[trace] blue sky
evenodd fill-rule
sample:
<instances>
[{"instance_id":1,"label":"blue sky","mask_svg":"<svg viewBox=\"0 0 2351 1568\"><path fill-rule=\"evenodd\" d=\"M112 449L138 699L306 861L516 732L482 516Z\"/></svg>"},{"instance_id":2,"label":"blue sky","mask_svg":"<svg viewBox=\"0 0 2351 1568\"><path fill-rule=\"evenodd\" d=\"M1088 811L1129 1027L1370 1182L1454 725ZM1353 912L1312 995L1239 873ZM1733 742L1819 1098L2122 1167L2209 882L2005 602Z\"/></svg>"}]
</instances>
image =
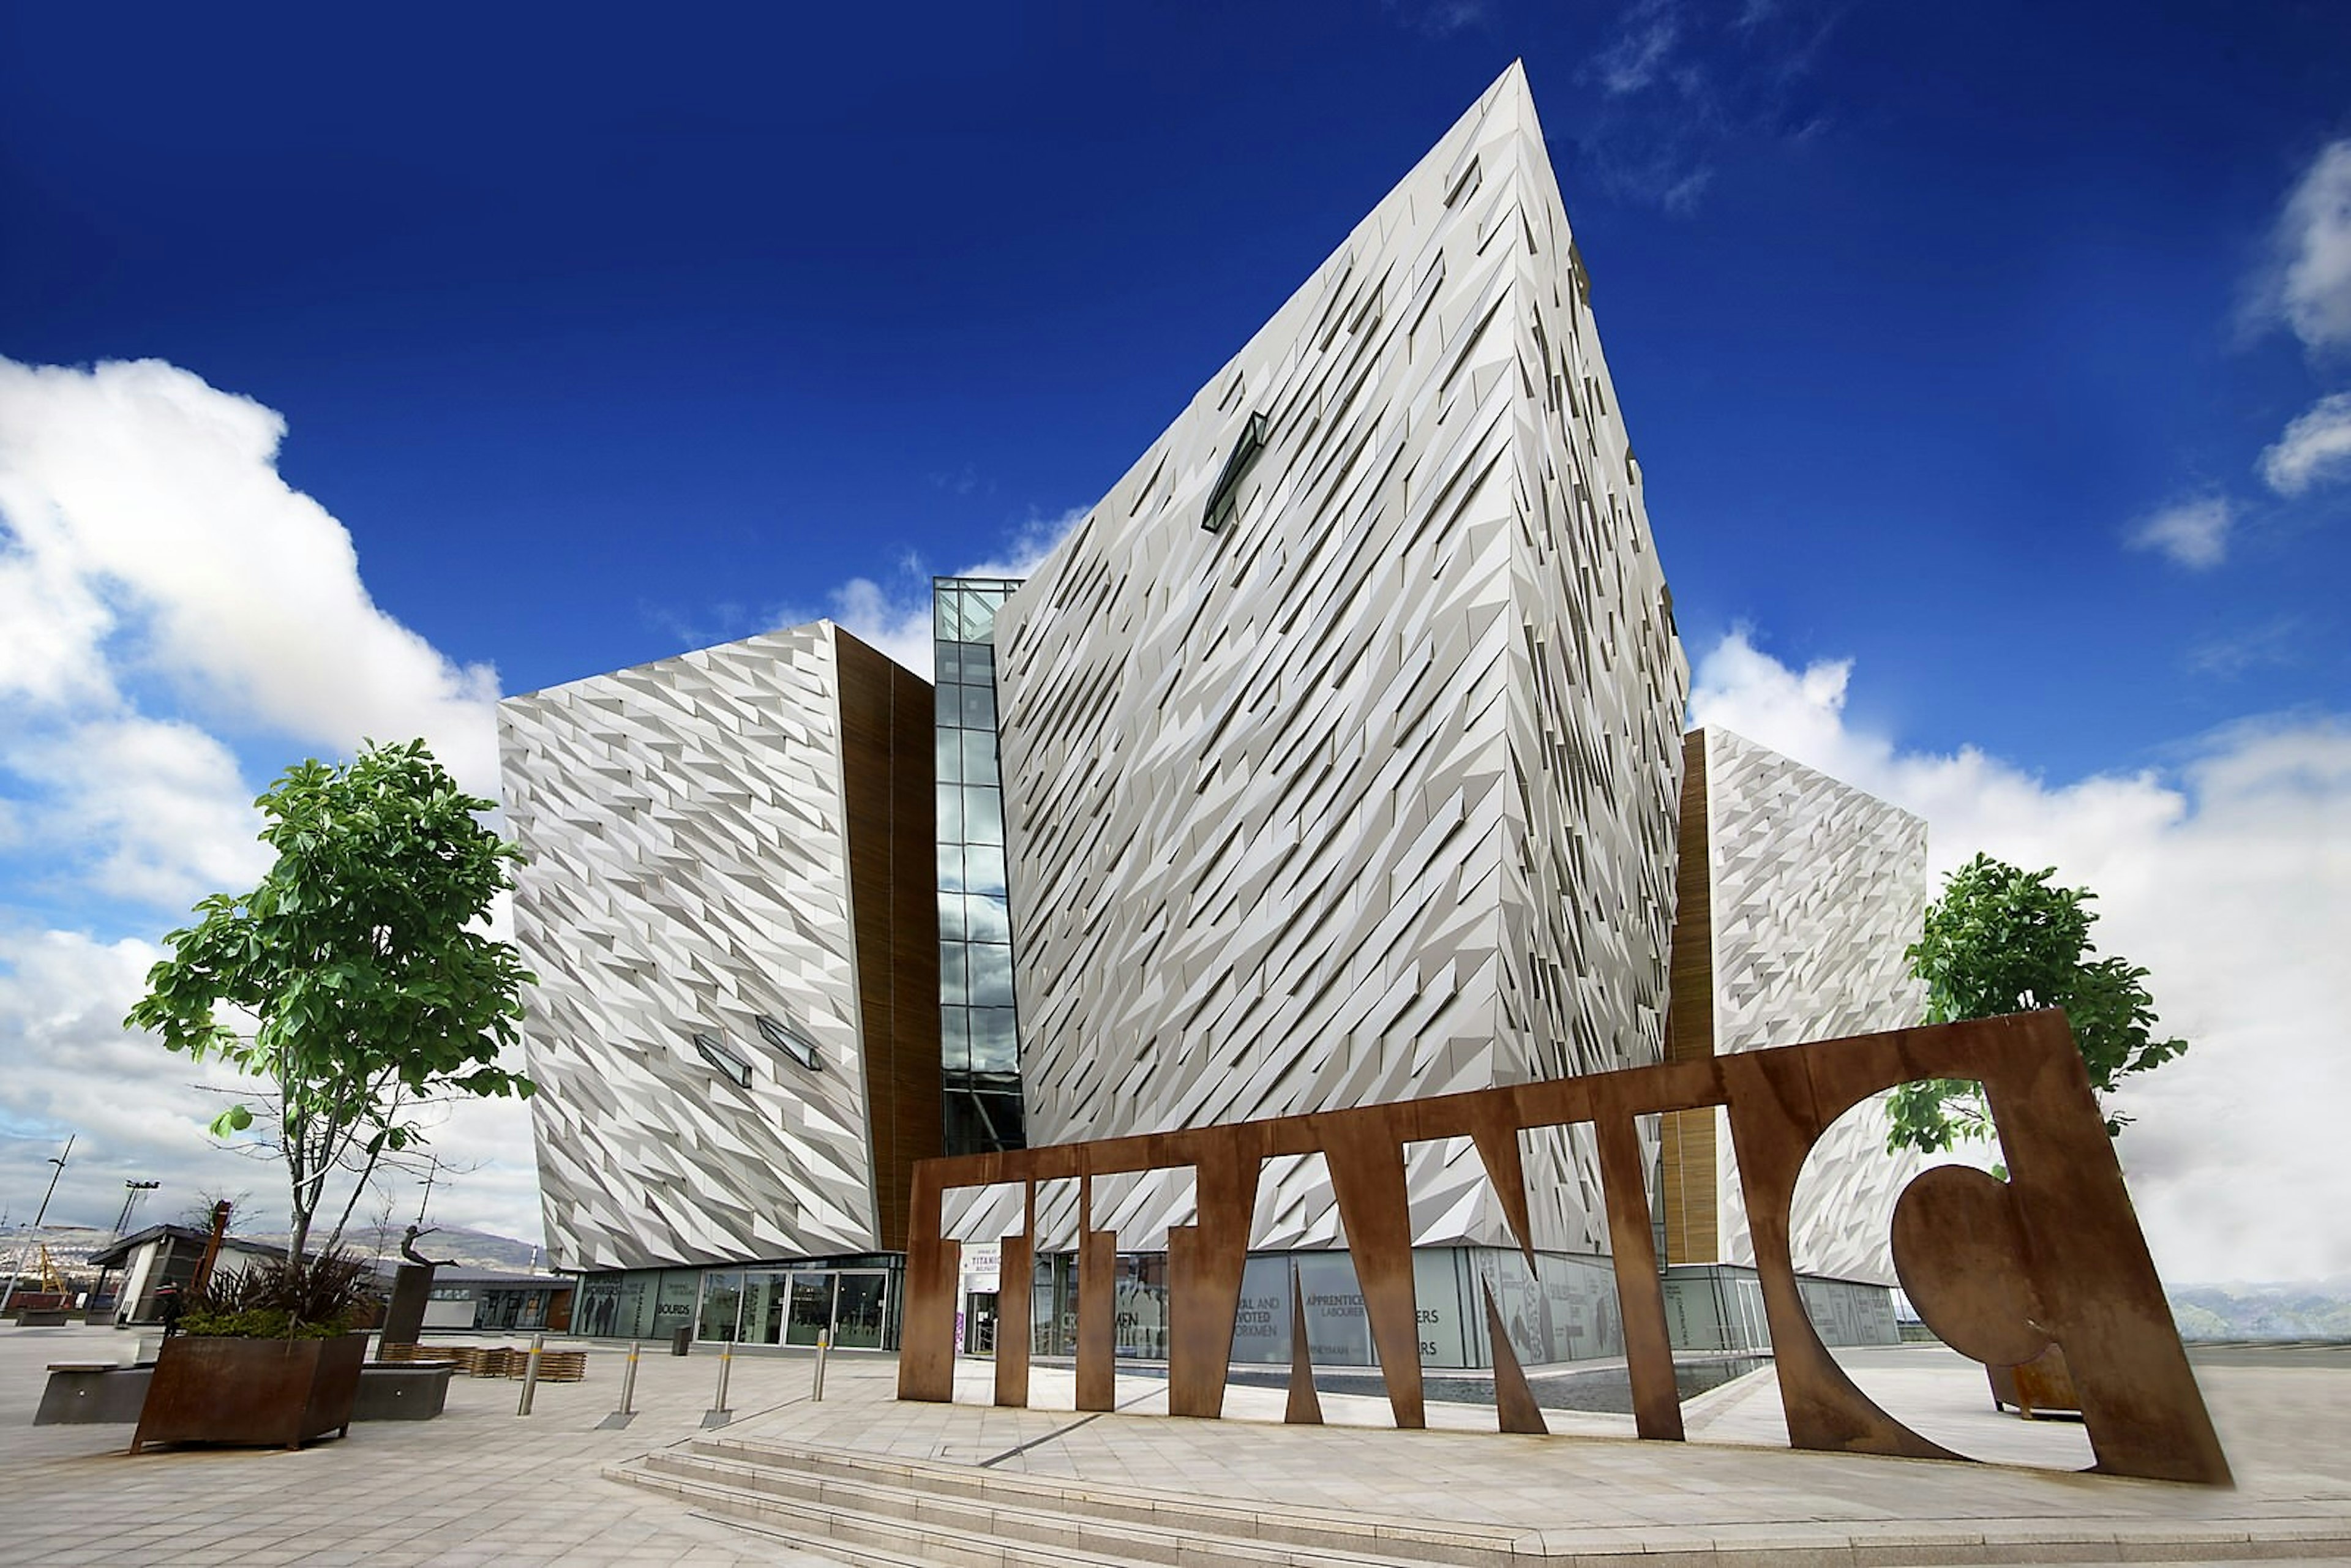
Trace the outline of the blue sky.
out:
<instances>
[{"instance_id":1,"label":"blue sky","mask_svg":"<svg viewBox=\"0 0 2351 1568\"><path fill-rule=\"evenodd\" d=\"M0 563L47 560L0 640L0 1025L125 1073L139 1044L106 1039L125 976L198 891L237 874L235 802L304 752L348 747L369 724L453 737L486 700L828 612L888 634L932 571L1008 559L1096 497L1505 65L1527 62L1708 711L1932 815L1941 859L1982 843L2096 875L2130 949L2212 964L2180 866L2263 866L2288 822L2316 849L2227 895L2344 936L2346 586L2350 575L2351 328L2351 12L2339 5L1453 4L893 8L864 21L791 10L122 13L19 5L0 16L0 352L20 371L0 414ZM18 1191L76 1102L22 1073L0 1087L0 1183ZM107 548L40 544L136 475L172 501ZM2209 1105L2183 1089L2137 1157L2192 1190ZM528 1227L528 1156L492 1148L476 1217ZM126 1173L178 1136L162 1107L94 1141ZM2294 1261L2181 1239L2179 1269L2210 1276ZM174 442L229 428L242 468L174 470ZM2219 978L2187 1010L2210 1030L2231 1010ZM89 366L144 359L176 369L105 382ZM479 728L448 745L486 790ZM86 637L40 621L71 599ZM339 524L357 569L317 546ZM104 1166L80 1209L111 1211Z\"/></svg>"}]
</instances>

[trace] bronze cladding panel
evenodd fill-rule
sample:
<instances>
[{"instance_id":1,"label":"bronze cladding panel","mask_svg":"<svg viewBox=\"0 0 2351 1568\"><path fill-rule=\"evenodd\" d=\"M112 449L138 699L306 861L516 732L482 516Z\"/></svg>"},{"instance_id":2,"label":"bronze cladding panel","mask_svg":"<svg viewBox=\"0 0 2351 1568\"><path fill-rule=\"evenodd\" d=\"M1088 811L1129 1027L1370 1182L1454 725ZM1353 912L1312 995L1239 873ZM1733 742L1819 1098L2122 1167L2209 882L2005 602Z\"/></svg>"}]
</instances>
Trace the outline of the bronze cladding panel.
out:
<instances>
[{"instance_id":1,"label":"bronze cladding panel","mask_svg":"<svg viewBox=\"0 0 2351 1568\"><path fill-rule=\"evenodd\" d=\"M1871 1094L1917 1079L1970 1078L1983 1083L2011 1175L2002 1195L1960 1177L1923 1176L1904 1191L1894 1237L1896 1266L1923 1314L1949 1326L1956 1342L2004 1352L2047 1337L2065 1353L2101 1472L2226 1485L2231 1478L2141 1236L2087 1076L2062 1013L2048 1012L1876 1034L1338 1112L938 1161L925 1165L919 1230L935 1227L940 1188L1189 1166L1197 1174L1200 1224L1170 1230L1171 1414L1218 1414L1259 1162L1271 1155L1325 1152L1353 1244L1369 1243L1373 1263L1358 1267L1375 1314L1385 1312L1384 1238L1404 1222L1402 1186L1382 1174L1405 1142L1476 1135L1493 1162L1501 1130L1589 1121L1598 1131L1641 1432L1651 1438L1679 1436L1678 1409L1667 1420L1658 1378L1669 1375L1633 1118L1724 1105L1737 1149L1792 1443L1798 1447L1933 1458L1953 1457L1880 1410L1836 1367L1803 1311L1788 1255L1789 1203L1806 1153L1838 1115ZM934 1293L952 1313L953 1273L934 1264L910 1270L910 1294ZM940 1308L910 1301L909 1314Z\"/></svg>"},{"instance_id":2,"label":"bronze cladding panel","mask_svg":"<svg viewBox=\"0 0 2351 1568\"><path fill-rule=\"evenodd\" d=\"M1670 943L1668 1008L1666 1027L1666 1061L1698 1061L1716 1053L1711 939L1711 872L1705 733L1698 729L1684 737L1684 768L1678 821L1676 917ZM1710 1107L1663 1117L1661 1196L1665 1219L1667 1260L1673 1263L1720 1261L1720 1244L1717 1202L1719 1174L1715 1111Z\"/></svg>"},{"instance_id":3,"label":"bronze cladding panel","mask_svg":"<svg viewBox=\"0 0 2351 1568\"><path fill-rule=\"evenodd\" d=\"M843 742L843 781L848 810L850 873L879 1249L904 1250L913 1167L942 1150L935 845L934 701L932 686L849 634L836 630Z\"/></svg>"}]
</instances>

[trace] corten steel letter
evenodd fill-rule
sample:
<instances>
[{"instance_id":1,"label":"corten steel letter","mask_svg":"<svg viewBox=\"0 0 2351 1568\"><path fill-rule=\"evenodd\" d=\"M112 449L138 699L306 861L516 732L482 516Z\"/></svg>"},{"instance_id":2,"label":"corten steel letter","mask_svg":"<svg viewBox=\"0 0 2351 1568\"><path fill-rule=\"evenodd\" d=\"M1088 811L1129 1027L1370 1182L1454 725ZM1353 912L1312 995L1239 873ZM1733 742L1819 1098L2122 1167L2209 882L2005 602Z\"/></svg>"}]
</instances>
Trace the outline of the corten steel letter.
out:
<instances>
[{"instance_id":1,"label":"corten steel letter","mask_svg":"<svg viewBox=\"0 0 2351 1568\"><path fill-rule=\"evenodd\" d=\"M1596 1128L1625 1349L1638 1434L1643 1438L1679 1441L1685 1434L1655 1254L1655 1242L1635 1125L1630 1113L1611 1103L1604 1109Z\"/></svg>"},{"instance_id":2,"label":"corten steel letter","mask_svg":"<svg viewBox=\"0 0 2351 1568\"><path fill-rule=\"evenodd\" d=\"M1029 1376L1033 1332L1032 1316L1034 1275L1035 1182L1026 1184L1023 1199L1023 1229L1019 1235L1002 1237L998 1301L994 1402L998 1406L1026 1407L1029 1398Z\"/></svg>"},{"instance_id":3,"label":"corten steel letter","mask_svg":"<svg viewBox=\"0 0 2351 1568\"><path fill-rule=\"evenodd\" d=\"M1805 1152L1837 1115L1877 1091L1919 1078L1974 1079L1983 1083L2011 1176L2005 1184L1928 1171L1910 1184L1896 1205L1896 1268L1923 1318L1957 1348L1998 1353L2046 1341L2062 1346L2073 1374L2099 1472L2220 1485L2233 1484L2130 1205L2086 1072L2062 1013L2053 1010L1719 1058L1760 1269L1763 1270L1769 1213L1773 1266L1763 1274L1792 1442L1798 1447L1945 1456L1874 1406L1833 1364L1802 1312L1788 1269L1786 1216ZM1770 1300L1776 1275L1784 1304Z\"/></svg>"},{"instance_id":4,"label":"corten steel letter","mask_svg":"<svg viewBox=\"0 0 2351 1568\"><path fill-rule=\"evenodd\" d=\"M1286 1424L1323 1425L1323 1418L1313 1378L1311 1348L1300 1272L1294 1262L1291 1267L1291 1356L1285 1416Z\"/></svg>"},{"instance_id":5,"label":"corten steel letter","mask_svg":"<svg viewBox=\"0 0 2351 1568\"><path fill-rule=\"evenodd\" d=\"M1170 1228L1168 1242L1169 1414L1214 1419L1220 1416L1261 1160L1259 1123L1209 1129L1196 1164L1196 1225Z\"/></svg>"},{"instance_id":6,"label":"corten steel letter","mask_svg":"<svg viewBox=\"0 0 2351 1568\"><path fill-rule=\"evenodd\" d=\"M1426 1425L1415 1293L1409 1213L1402 1144L1396 1126L1388 1118L1343 1113L1316 1114L1310 1123L1322 1145L1396 1427L1416 1429Z\"/></svg>"},{"instance_id":7,"label":"corten steel letter","mask_svg":"<svg viewBox=\"0 0 2351 1568\"><path fill-rule=\"evenodd\" d=\"M1116 1274L1115 1235L1092 1228L1091 1177L1081 1177L1078 1269L1079 1308L1075 1406L1079 1411L1110 1411L1115 1406L1115 1345Z\"/></svg>"},{"instance_id":8,"label":"corten steel letter","mask_svg":"<svg viewBox=\"0 0 2351 1568\"><path fill-rule=\"evenodd\" d=\"M959 1279L960 1245L942 1237L942 1191L935 1163L922 1162L915 1166L909 1215L908 1255L902 1314L898 1397L904 1401L952 1402L955 1356L955 1312Z\"/></svg>"},{"instance_id":9,"label":"corten steel letter","mask_svg":"<svg viewBox=\"0 0 2351 1568\"><path fill-rule=\"evenodd\" d=\"M1805 1314L1789 1256L1789 1209L1806 1154L1837 1116L1876 1092L1919 1079L1972 1079L1983 1083L2011 1179L1940 1167L1913 1180L1896 1206L1892 1249L1907 1292L1946 1342L1982 1360L2022 1360L2053 1342L2065 1352L2100 1472L2228 1485L2230 1473L2176 1333L2082 1062L2062 1015L2051 1012L1856 1037L1312 1115L929 1162L915 1170L901 1397L951 1400L956 1246L938 1238L945 1188L1194 1166L1199 1222L1169 1230L1170 1413L1214 1417L1220 1411L1260 1161L1272 1155L1326 1155L1399 1426L1422 1416L1402 1144L1468 1136L1477 1146L1522 1249L1533 1260L1516 1134L1525 1127L1593 1123L1599 1144L1639 1428L1646 1437L1680 1436L1634 1118L1642 1114L1727 1106L1792 1444L1801 1448L1958 1458L1881 1411L1838 1369ZM998 1401L1025 1404L1029 1242L1008 1238L1006 1270L1020 1285L1003 1319L1020 1344L999 1344ZM1511 1430L1541 1423L1489 1301L1499 1420ZM1094 1276L1113 1242L1089 1228L1081 1244L1081 1361ZM1019 1354L1017 1379L1000 1358Z\"/></svg>"},{"instance_id":10,"label":"corten steel letter","mask_svg":"<svg viewBox=\"0 0 2351 1568\"><path fill-rule=\"evenodd\" d=\"M1549 1430L1508 1336L1507 1326L1499 1310L1490 1282L1480 1281L1489 1334L1494 1358L1493 1381L1499 1431L1546 1436Z\"/></svg>"}]
</instances>

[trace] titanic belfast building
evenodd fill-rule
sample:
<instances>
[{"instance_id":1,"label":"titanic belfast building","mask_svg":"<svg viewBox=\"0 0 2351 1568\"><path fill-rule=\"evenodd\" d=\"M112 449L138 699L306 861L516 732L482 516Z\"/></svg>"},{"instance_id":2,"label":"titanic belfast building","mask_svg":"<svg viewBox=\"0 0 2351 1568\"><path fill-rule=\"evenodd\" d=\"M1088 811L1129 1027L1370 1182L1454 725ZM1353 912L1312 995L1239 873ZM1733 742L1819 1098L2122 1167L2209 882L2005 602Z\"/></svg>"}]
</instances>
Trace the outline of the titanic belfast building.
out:
<instances>
[{"instance_id":1,"label":"titanic belfast building","mask_svg":"<svg viewBox=\"0 0 2351 1568\"><path fill-rule=\"evenodd\" d=\"M821 622L511 698L500 709L507 806L522 847L516 935L540 982L524 1025L550 1257L583 1278L576 1320L584 1333L893 1346L912 1162L934 1155L1078 1141L1396 1101L1909 1024L1920 1010L1901 958L1926 897L1923 823L1726 731L1684 733L1688 676L1631 436L1600 347L1593 298L1522 73L1514 65L1338 246L1025 580L939 580L930 682ZM1480 1287L1491 1287L1521 1363L1565 1363L1621 1351L1596 1157L1584 1128L1522 1134L1534 1250L1522 1252L1466 1139L1406 1151L1423 1358L1433 1367L1491 1364ZM1692 1348L1750 1347L1762 1337L1730 1144L1709 1111L1654 1119L1642 1134L1675 1333ZM1295 1289L1319 1365L1369 1362L1369 1337L1329 1178L1317 1158L1270 1162L1260 1182L1233 1355L1287 1363ZM1868 1106L1826 1141L1798 1193L1797 1258L1813 1312L1832 1342L1893 1337L1886 1224L1900 1171ZM991 1243L1021 1225L980 1193L948 1216L964 1249L963 1348L986 1354L1003 1291L1031 1291L1037 1352L1067 1352L1077 1217L1040 1207L1032 1278L1003 1278ZM1096 1186L1096 1223L1119 1234L1119 1354L1165 1358L1165 1233L1193 1218L1192 1174L1179 1168Z\"/></svg>"}]
</instances>

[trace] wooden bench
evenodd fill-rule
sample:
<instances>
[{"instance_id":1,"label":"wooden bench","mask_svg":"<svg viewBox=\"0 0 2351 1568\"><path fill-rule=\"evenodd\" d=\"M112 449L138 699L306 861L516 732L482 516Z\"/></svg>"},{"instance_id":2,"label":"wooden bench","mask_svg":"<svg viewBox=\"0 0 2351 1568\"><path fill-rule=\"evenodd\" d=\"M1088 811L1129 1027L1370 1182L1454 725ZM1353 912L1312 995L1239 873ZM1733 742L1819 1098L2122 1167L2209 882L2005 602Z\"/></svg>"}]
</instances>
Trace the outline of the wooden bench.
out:
<instances>
[{"instance_id":1,"label":"wooden bench","mask_svg":"<svg viewBox=\"0 0 2351 1568\"><path fill-rule=\"evenodd\" d=\"M527 1376L529 1350L509 1346L437 1345L430 1347L395 1344L379 1347L379 1359L385 1363L447 1363L467 1376L517 1379ZM580 1382L585 1379L587 1352L573 1350L547 1350L540 1353L539 1380L550 1382Z\"/></svg>"}]
</instances>

